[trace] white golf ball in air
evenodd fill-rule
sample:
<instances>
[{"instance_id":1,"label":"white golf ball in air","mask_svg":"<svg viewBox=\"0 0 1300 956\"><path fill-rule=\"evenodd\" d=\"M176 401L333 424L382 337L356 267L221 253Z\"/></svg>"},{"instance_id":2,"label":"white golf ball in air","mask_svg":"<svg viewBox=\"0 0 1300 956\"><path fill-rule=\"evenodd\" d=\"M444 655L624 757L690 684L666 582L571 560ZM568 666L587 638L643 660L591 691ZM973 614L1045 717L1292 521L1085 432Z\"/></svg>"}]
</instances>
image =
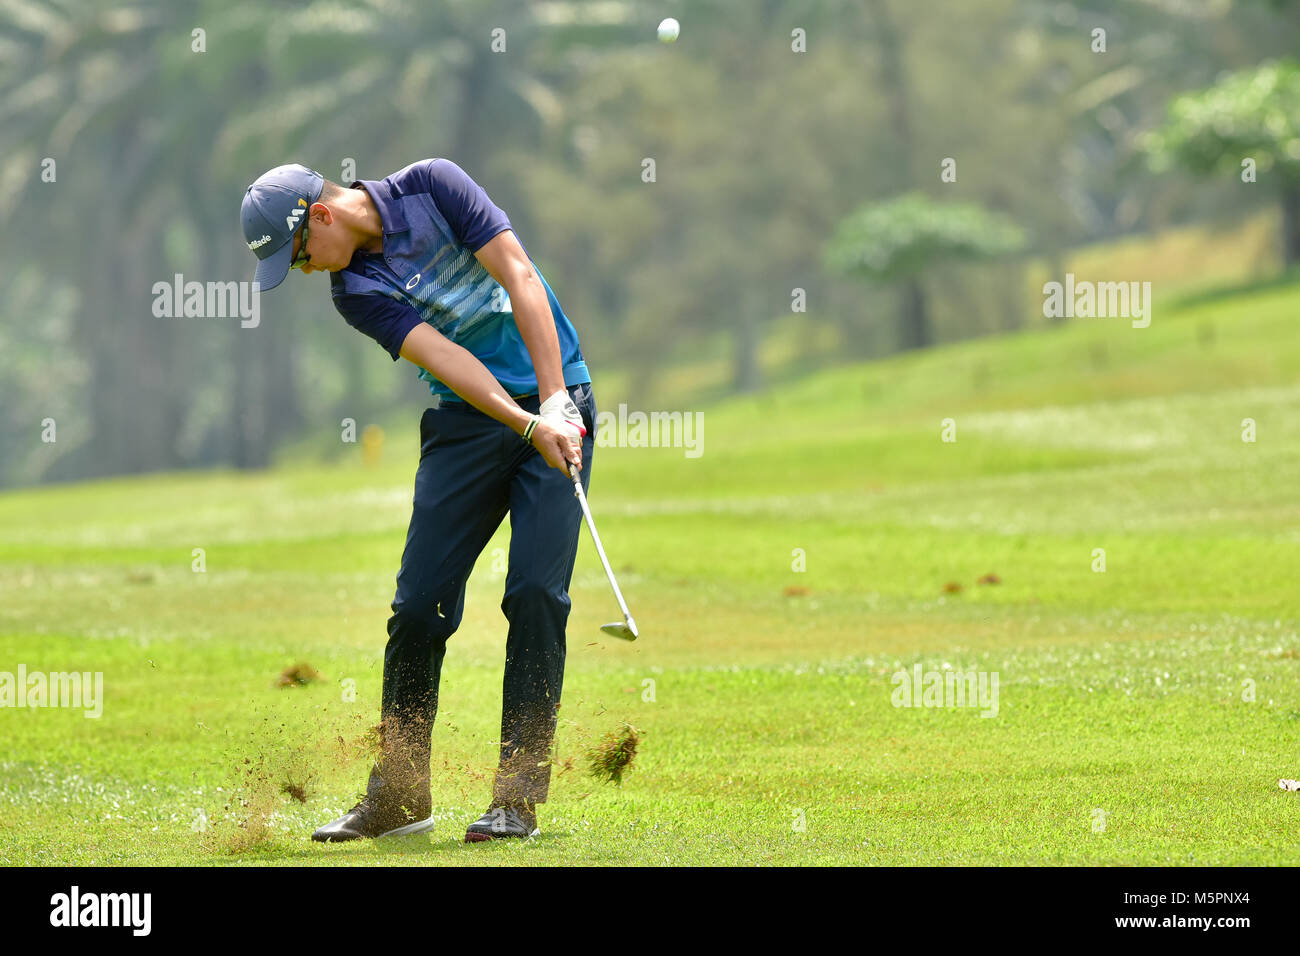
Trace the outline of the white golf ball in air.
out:
<instances>
[{"instance_id":1,"label":"white golf ball in air","mask_svg":"<svg viewBox=\"0 0 1300 956\"><path fill-rule=\"evenodd\" d=\"M674 18L667 18L662 20L658 27L658 37L661 42L668 43L672 43L678 38L680 31L680 26L678 21Z\"/></svg>"}]
</instances>

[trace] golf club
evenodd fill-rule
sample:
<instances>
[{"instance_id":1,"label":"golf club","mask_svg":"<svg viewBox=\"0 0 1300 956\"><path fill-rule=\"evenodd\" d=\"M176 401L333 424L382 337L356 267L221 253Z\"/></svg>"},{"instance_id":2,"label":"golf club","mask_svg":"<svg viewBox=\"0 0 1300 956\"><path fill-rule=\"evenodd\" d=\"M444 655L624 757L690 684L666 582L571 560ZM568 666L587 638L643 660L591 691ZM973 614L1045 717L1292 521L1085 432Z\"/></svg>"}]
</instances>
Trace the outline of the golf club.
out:
<instances>
[{"instance_id":1,"label":"golf club","mask_svg":"<svg viewBox=\"0 0 1300 956\"><path fill-rule=\"evenodd\" d=\"M570 462L567 468L574 484L575 494L580 503L586 523L624 618L624 622L613 622L601 626L602 632L630 641L636 640L639 635L634 621L620 590L598 534L593 517L581 484L580 474Z\"/></svg>"}]
</instances>

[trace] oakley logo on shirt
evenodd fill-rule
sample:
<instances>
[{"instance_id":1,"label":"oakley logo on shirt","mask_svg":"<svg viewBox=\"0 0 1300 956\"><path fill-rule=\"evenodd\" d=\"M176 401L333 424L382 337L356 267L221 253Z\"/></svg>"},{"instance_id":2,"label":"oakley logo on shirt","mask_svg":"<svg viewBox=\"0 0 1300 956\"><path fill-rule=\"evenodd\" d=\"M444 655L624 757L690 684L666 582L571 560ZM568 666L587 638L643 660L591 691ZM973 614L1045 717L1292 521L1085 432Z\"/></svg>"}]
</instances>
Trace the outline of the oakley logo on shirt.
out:
<instances>
[{"instance_id":1,"label":"oakley logo on shirt","mask_svg":"<svg viewBox=\"0 0 1300 956\"><path fill-rule=\"evenodd\" d=\"M380 214L383 231L382 253L357 253L346 268L330 275L334 304L349 324L381 344L396 361L403 341L415 325L426 322L476 356L514 397L536 393L537 385L530 355L515 323L508 294L473 255L495 236L512 227L507 217L460 167L448 160L437 158L415 163L380 181L356 181L351 187L366 189ZM566 387L590 382L577 335L545 278L537 270L555 321ZM443 400L460 401L450 389L422 368L419 375Z\"/></svg>"}]
</instances>

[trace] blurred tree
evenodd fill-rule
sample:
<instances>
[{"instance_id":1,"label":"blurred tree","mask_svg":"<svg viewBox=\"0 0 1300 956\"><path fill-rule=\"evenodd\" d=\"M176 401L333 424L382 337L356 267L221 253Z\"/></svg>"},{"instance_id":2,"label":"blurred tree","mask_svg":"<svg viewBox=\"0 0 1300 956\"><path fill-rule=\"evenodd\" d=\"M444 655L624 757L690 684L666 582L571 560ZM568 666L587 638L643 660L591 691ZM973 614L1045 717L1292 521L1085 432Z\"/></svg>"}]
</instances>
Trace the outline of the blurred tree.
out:
<instances>
[{"instance_id":1,"label":"blurred tree","mask_svg":"<svg viewBox=\"0 0 1300 956\"><path fill-rule=\"evenodd\" d=\"M884 200L918 188L933 195L941 161L953 157L961 173L942 193L1023 224L1059 262L1077 244L1183 219L1240 214L1244 196L1228 176L1190 191L1184 179L1147 170L1140 133L1162 121L1170 97L1300 42L1298 9L1266 0L1091 1L1086 8L1053 0L935 0L934 15L918 16L909 0L717 0L691 6L646 0L323 0L255 4L246 0L18 0L0 3L0 224L9 293L0 300L0 482L222 463L261 466L287 437L367 417L428 394L332 312L325 276L290 277L287 290L262 297L262 327L244 331L234 321L154 318L150 286L178 274L201 281L247 280L252 275L234 210L246 184L268 167L299 160L333 177L376 178L415 159L442 154L464 165L506 209L579 326L592 367L624 366L643 397L673 362L724 363L736 389L760 385L771 319L833 325L842 347L818 350L836 361L894 350L894 327L928 341L1015 325L1003 270L974 265L916 278L906 300L926 321L878 328L859 283L824 270L821 251L847 211L846 196ZM60 418L58 453L33 446L33 414ZM683 36L670 47L654 41L653 23L668 13L683 19ZM39 180L44 158L58 161L58 183ZM793 290L806 292L807 315L791 316ZM1090 48L1096 27L1108 30L1106 53ZM641 181L644 159L657 161L657 181ZM191 46L195 28L206 31L203 53Z\"/></svg>"},{"instance_id":2,"label":"blurred tree","mask_svg":"<svg viewBox=\"0 0 1300 956\"><path fill-rule=\"evenodd\" d=\"M91 426L72 430L86 439L81 447L58 458L58 473L67 476L152 470L173 465L170 449L179 424L175 405L167 396L179 390L180 368L175 364L177 328L149 316L149 287L159 276L149 264L160 260L161 242L148 192L157 185L149 176L172 143L156 117L165 107L153 48L172 8L164 3L117 7L104 3L70 8L62 3L7 4L7 48L0 77L0 123L20 146L8 159L0 186L8 197L0 212L10 229L19 223L40 223L40 227L23 229L42 261L58 263L56 281L74 285L78 293L70 336L61 346L85 355L91 374L75 413ZM56 181L40 182L42 158L55 161Z\"/></svg>"},{"instance_id":3,"label":"blurred tree","mask_svg":"<svg viewBox=\"0 0 1300 956\"><path fill-rule=\"evenodd\" d=\"M864 204L843 220L826 248L826 265L834 271L878 282L898 284L901 297L899 340L901 349L922 348L935 342L922 276L926 271L943 262L989 258L1011 254L1023 248L1026 239L1022 229L1004 217L990 213L975 204L940 204L917 192L892 201Z\"/></svg>"},{"instance_id":4,"label":"blurred tree","mask_svg":"<svg viewBox=\"0 0 1300 956\"><path fill-rule=\"evenodd\" d=\"M1243 211L1242 194L1228 185L1190 190L1175 177L1152 175L1142 144L1146 131L1163 122L1170 98L1184 89L1210 85L1223 70L1239 69L1300 43L1300 12L1293 3L1275 4L1270 0L1191 0L1177 3L1125 0L1094 0L1085 6L1049 0L1019 0L1006 54L1026 67L1024 87L1003 94L1016 110L1027 100L1045 107L1034 110L1039 131L1025 130L1051 177L1040 180L1044 188L1025 189L1018 198L1025 207L1037 207L1028 219L1043 225L1035 231L1058 277L1065 249L1083 243L1166 226L1173 220L1202 220L1239 216Z\"/></svg>"},{"instance_id":5,"label":"blurred tree","mask_svg":"<svg viewBox=\"0 0 1300 956\"><path fill-rule=\"evenodd\" d=\"M842 182L871 183L885 166L891 145L885 137L869 135L879 107L854 79L864 25L860 5L723 1L694 9L682 39L670 47L648 44L595 56L559 90L569 106L564 135L565 161L516 157L514 171L527 185L550 248L566 250L559 264L570 284L588 292L573 307L578 316L610 317L614 348L593 343L593 356L633 365L631 391L639 402L664 364L713 348L724 336L733 389L750 390L761 384L760 347L768 320L790 315L793 289L806 290L812 310L827 308L832 298L823 285L818 249L842 211ZM654 182L641 179L644 160L655 163Z\"/></svg>"},{"instance_id":6,"label":"blurred tree","mask_svg":"<svg viewBox=\"0 0 1300 956\"><path fill-rule=\"evenodd\" d=\"M1272 185L1281 205L1283 260L1286 265L1300 264L1300 65L1293 61L1277 61L1225 76L1210 88L1176 97L1169 106L1167 123L1146 138L1144 146L1157 173L1178 165L1200 174L1228 171L1240 182L1244 163L1253 161L1262 180Z\"/></svg>"}]
</instances>

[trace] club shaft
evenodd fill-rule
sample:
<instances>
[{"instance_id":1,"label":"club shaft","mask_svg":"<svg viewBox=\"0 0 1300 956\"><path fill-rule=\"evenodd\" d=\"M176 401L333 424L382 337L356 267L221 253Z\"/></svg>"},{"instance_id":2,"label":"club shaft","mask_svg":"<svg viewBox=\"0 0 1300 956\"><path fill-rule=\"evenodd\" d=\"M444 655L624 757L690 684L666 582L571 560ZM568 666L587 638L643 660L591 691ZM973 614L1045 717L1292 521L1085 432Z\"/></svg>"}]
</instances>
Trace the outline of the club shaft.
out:
<instances>
[{"instance_id":1,"label":"club shaft","mask_svg":"<svg viewBox=\"0 0 1300 956\"><path fill-rule=\"evenodd\" d=\"M574 474L574 482L575 494L580 503L585 520L590 532L597 551L617 601L625 619L630 619L631 616L604 550L579 478Z\"/></svg>"}]
</instances>

